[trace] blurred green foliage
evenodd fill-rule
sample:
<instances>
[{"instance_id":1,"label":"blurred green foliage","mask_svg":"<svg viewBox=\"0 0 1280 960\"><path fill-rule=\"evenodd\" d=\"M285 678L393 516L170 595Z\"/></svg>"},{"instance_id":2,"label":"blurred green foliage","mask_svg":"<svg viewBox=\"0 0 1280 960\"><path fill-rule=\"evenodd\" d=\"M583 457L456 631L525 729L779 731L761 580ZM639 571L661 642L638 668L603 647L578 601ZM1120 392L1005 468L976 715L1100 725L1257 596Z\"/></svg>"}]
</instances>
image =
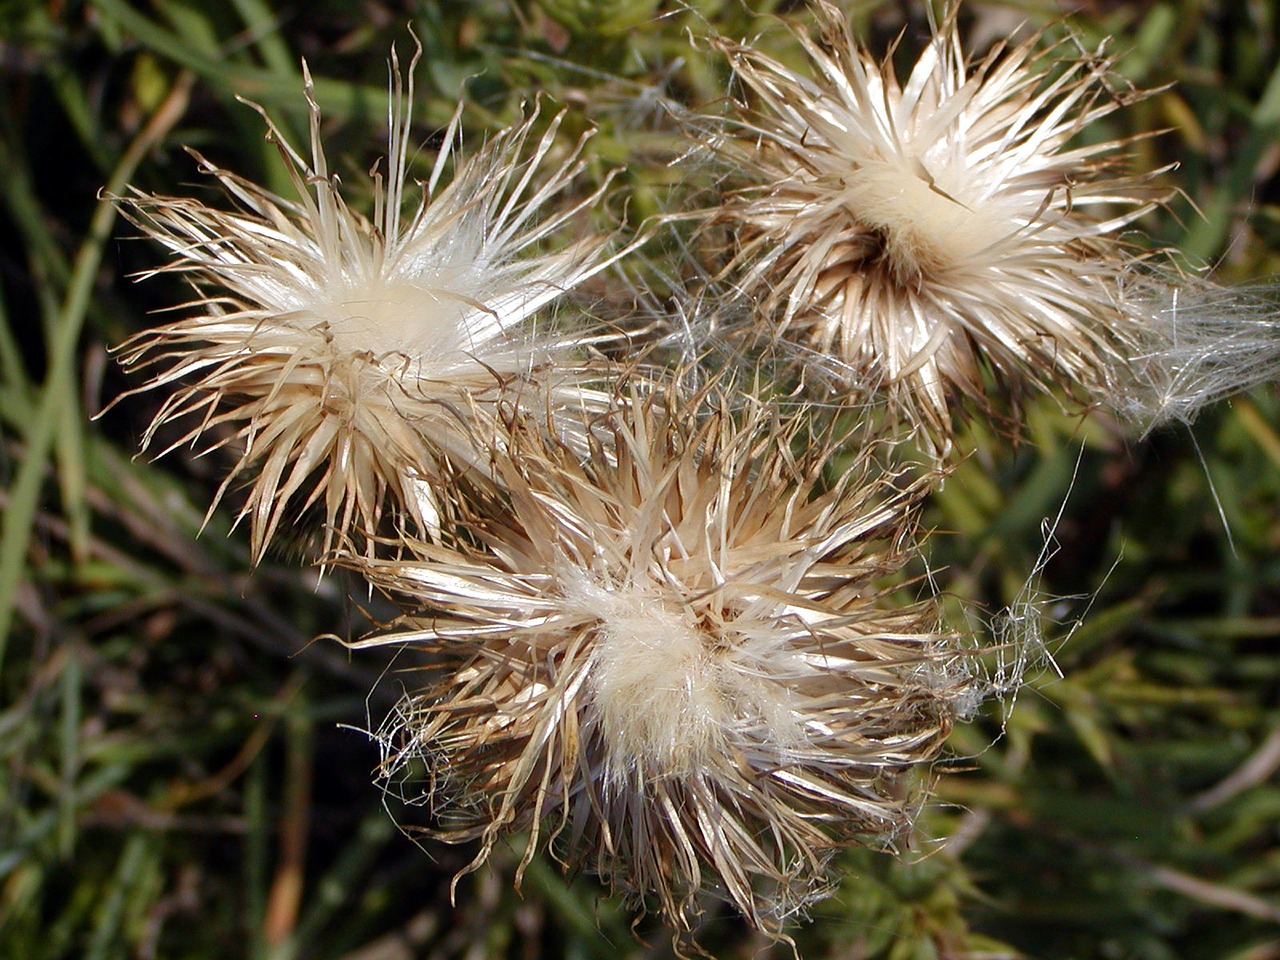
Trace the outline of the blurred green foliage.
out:
<instances>
[{"instance_id":1,"label":"blurred green foliage","mask_svg":"<svg viewBox=\"0 0 1280 960\"><path fill-rule=\"evenodd\" d=\"M388 49L421 40L420 138L429 145L465 87L469 139L499 126L540 93L570 106L573 126L599 125L592 147L597 176L619 163L631 222L662 208L685 175L670 164L683 147L660 115L663 101L710 107L727 93L725 68L697 38L715 30L796 55L794 41L769 14L804 17L802 4L727 0L423 0L419 3L270 0L8 0L0 8L0 812L0 955L22 959L209 958L388 960L416 957L667 957L668 936L646 921L633 937L629 912L585 877L565 881L547 859L535 862L519 896L510 889L511 856L449 890L469 851L410 843L392 824L415 819L368 786L378 754L362 733L394 700L407 659L351 656L325 634L352 637L383 610L335 573L319 580L299 563L304 544L250 570L244 531L228 529L227 510L202 518L223 467L181 448L159 463L131 459L158 397L129 397L96 422L89 418L128 387L105 350L187 295L173 277L128 281L162 259L118 221L110 198L130 184L159 193L204 192L183 144L248 177L287 191L285 173L246 97L300 135L305 118L299 57L307 57L327 120L328 151L362 172L380 155ZM1043 641L1057 664L956 732L914 847L897 857L861 850L841 858L837 890L794 935L805 958L1278 958L1280 941L1280 398L1270 389L1215 410L1194 427L1128 443L1099 417L1082 423L1045 400L1029 408L1029 439L1014 450L975 427L965 441L972 453L930 503L930 558L951 607L981 633L1001 608L1021 603L1019 629ZM1027 22L1092 48L1108 35L1122 75L1137 86L1164 90L1109 119L1102 136L1168 129L1135 145L1138 166L1180 165L1166 177L1185 197L1142 225L1156 238L1242 282L1280 269L1278 12L1269 2L1092 0L1067 21L1049 0L969 5L969 32L990 39ZM860 32L882 49L905 28L904 48L923 35L919 4L859 2L850 11ZM711 902L701 940L715 957L784 956Z\"/></svg>"}]
</instances>

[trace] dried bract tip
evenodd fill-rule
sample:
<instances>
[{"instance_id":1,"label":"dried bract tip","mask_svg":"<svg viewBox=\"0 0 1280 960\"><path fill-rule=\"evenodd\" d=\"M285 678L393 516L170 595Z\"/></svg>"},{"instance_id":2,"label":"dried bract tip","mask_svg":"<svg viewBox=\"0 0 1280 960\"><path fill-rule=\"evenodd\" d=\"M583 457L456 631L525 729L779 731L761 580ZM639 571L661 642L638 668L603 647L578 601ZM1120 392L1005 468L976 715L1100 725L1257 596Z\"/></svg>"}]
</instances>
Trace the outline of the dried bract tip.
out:
<instances>
[{"instance_id":1,"label":"dried bract tip","mask_svg":"<svg viewBox=\"0 0 1280 960\"><path fill-rule=\"evenodd\" d=\"M480 839L479 865L500 837L529 830L525 864L544 839L567 865L583 864L687 932L697 915L699 892L711 891L733 902L752 923L770 932L824 890L825 866L833 850L852 843L891 846L909 832L925 779L921 769L942 747L962 688L952 639L939 631L934 603L886 603L880 578L899 570L912 549L913 494L857 469L827 490L822 484L823 453L794 457L795 426L782 426L766 404L735 416L725 400L675 404L628 403L596 425L596 454L585 459L531 424L513 424L510 447L494 455L504 494L478 495L467 535L454 545L420 544L412 560L350 559L351 565L413 611L397 626L358 645L415 644L429 653L426 686L406 697L380 733L387 785L419 791L449 841Z\"/></svg>"},{"instance_id":2,"label":"dried bract tip","mask_svg":"<svg viewBox=\"0 0 1280 960\"><path fill-rule=\"evenodd\" d=\"M1058 48L1037 53L1037 38L1010 49L1001 46L972 64L963 52L953 9L904 81L855 42L843 13L827 2L815 2L822 41L799 31L813 74L802 74L750 46L718 41L753 100L753 110L729 122L725 153L748 184L709 215L737 238L729 273L762 305L751 334L786 335L834 359L847 388L864 395L878 390L895 413L945 451L958 396L987 406L985 371L1015 400L1022 389L1055 386L1090 401L1100 395L1113 360L1126 354L1137 321L1118 304L1115 287L1136 256L1119 238L1120 230L1166 197L1147 177L1131 177L1117 171L1126 140L1076 143L1075 135L1134 96L1111 72L1108 60Z\"/></svg>"},{"instance_id":3,"label":"dried bract tip","mask_svg":"<svg viewBox=\"0 0 1280 960\"><path fill-rule=\"evenodd\" d=\"M174 388L143 440L145 447L170 420L196 418L180 444L210 434L244 448L227 481L256 472L242 515L251 518L253 553L259 558L287 512L319 502L327 520L326 545L358 528L376 530L389 492L396 511L406 511L429 530L440 493L433 478L440 456L483 462L468 434L472 401L510 380L568 363L579 343L573 336L537 330L534 320L549 303L609 263L608 238L580 230L604 188L575 198L583 141L565 152L555 142L563 113L544 125L536 109L516 126L497 134L469 159L455 159L460 113L456 114L419 199L408 204L413 65L403 80L393 52L386 173L372 173L375 211L370 219L348 206L324 153L320 112L309 73L304 90L310 107L310 156L298 154L269 119L269 130L291 172L296 198L279 197L197 156L204 170L219 180L235 209L215 210L195 200L136 193L122 202L132 220L170 250L175 260L163 270L187 273L201 294L190 317L137 335L122 347L123 364L157 371L144 389ZM577 231L574 242L554 244L561 227Z\"/></svg>"}]
</instances>

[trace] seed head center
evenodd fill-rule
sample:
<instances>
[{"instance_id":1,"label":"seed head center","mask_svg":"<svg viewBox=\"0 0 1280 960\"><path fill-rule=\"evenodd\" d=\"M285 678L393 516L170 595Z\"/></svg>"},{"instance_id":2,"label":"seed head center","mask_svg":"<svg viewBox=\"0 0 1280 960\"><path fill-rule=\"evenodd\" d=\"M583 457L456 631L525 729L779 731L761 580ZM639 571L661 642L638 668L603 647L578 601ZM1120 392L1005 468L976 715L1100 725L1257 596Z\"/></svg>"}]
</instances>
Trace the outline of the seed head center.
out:
<instances>
[{"instance_id":1,"label":"seed head center","mask_svg":"<svg viewBox=\"0 0 1280 960\"><path fill-rule=\"evenodd\" d=\"M605 741L610 745L609 765L614 776L636 767L652 775L686 775L720 752L733 707L723 683L722 668L711 638L691 615L639 585L606 586L583 581L570 588L598 625L592 657L593 694Z\"/></svg>"},{"instance_id":2,"label":"seed head center","mask_svg":"<svg viewBox=\"0 0 1280 960\"><path fill-rule=\"evenodd\" d=\"M450 358L465 348L465 320L469 305L444 291L397 279L378 278L344 286L316 313L327 325L335 347L341 351L359 352L368 351L376 357L398 354L416 361L436 361Z\"/></svg>"},{"instance_id":3,"label":"seed head center","mask_svg":"<svg viewBox=\"0 0 1280 960\"><path fill-rule=\"evenodd\" d=\"M883 236L883 252L895 277L901 282L913 282L923 277L981 262L985 251L1012 232L1007 220L964 193L962 178L934 176L919 162L910 167L901 162L864 163L845 177L845 205L857 220Z\"/></svg>"}]
</instances>

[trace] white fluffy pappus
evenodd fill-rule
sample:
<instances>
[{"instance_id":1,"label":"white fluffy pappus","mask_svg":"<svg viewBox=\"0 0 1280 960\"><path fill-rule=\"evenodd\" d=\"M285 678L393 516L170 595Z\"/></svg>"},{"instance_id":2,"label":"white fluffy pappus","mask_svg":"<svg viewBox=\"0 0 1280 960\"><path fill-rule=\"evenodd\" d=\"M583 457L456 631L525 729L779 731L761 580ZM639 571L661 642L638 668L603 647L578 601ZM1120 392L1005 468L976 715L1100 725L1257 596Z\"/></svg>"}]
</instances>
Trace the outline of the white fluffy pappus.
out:
<instances>
[{"instance_id":1,"label":"white fluffy pappus","mask_svg":"<svg viewBox=\"0 0 1280 960\"><path fill-rule=\"evenodd\" d=\"M1038 37L1011 48L1001 45L972 63L962 48L954 6L905 79L855 41L843 12L821 0L812 5L822 38L795 28L813 70L803 74L749 45L716 40L752 99L750 108L727 118L721 150L742 187L706 213L710 225L725 229L730 245L727 273L761 306L745 334L765 338L785 336L830 359L847 392L880 396L894 413L945 454L960 396L990 409L986 373L1014 403L1025 389L1057 387L1087 403L1102 398L1113 363L1129 354L1142 318L1128 315L1117 295L1120 280L1142 256L1121 237L1125 227L1168 196L1148 176L1123 172L1125 140L1076 141L1076 135L1137 95L1112 73L1108 59L1059 46L1039 52Z\"/></svg>"},{"instance_id":2,"label":"white fluffy pappus","mask_svg":"<svg viewBox=\"0 0 1280 960\"><path fill-rule=\"evenodd\" d=\"M1171 423L1190 424L1206 406L1259 385L1280 381L1280 279L1228 287L1203 277L1179 275L1170 277L1138 273L1125 292L1134 312L1148 316L1134 353L1116 372L1109 404L1120 418L1147 433Z\"/></svg>"},{"instance_id":3,"label":"white fluffy pappus","mask_svg":"<svg viewBox=\"0 0 1280 960\"><path fill-rule=\"evenodd\" d=\"M663 399L624 403L596 426L596 455L585 459L530 420L511 424L509 446L494 453L498 489L472 489L467 533L454 543L411 543L411 556L396 559L346 558L350 566L403 604L406 617L354 646L408 645L425 650L432 665L377 734L384 751L382 778L388 787L428 805L439 823L432 833L450 841L481 840L478 867L501 837L528 830L524 865L544 842L567 866L584 865L641 904L655 905L678 931L691 929L703 890L725 897L759 928L778 934L785 918L824 892L827 858L844 844L891 847L908 836L932 759L941 748L966 682L957 643L939 627L933 601L894 604L880 584L911 556L915 491L901 491L867 464L824 490L822 446L798 458L791 451L799 421L783 426L766 403L734 414L727 398L677 402L669 391Z\"/></svg>"},{"instance_id":4,"label":"white fluffy pappus","mask_svg":"<svg viewBox=\"0 0 1280 960\"><path fill-rule=\"evenodd\" d=\"M417 201L408 203L414 60L404 80L393 50L387 169L371 174L375 208L370 219L348 205L323 149L320 110L304 63L305 94L310 110L310 156L297 153L264 113L270 136L289 167L296 198L279 197L195 155L203 171L215 177L234 206L224 211L190 199L135 193L121 201L131 220L170 250L174 260L153 273L185 272L200 294L186 318L136 335L119 349L124 366L155 371L141 390L172 389L142 441L145 449L171 420L195 423L172 447L213 435L212 448L233 444L242 450L213 506L236 478L253 477L241 516L250 518L254 555L259 558L287 513L319 502L327 523L324 548L356 531L375 532L387 502L431 530L442 493L435 479L439 457L482 463L487 456L471 439L472 420L504 383L531 377L570 406L580 397L575 380L586 333L555 329L542 319L552 302L621 255L608 235L591 229L592 213L608 184L576 194L586 134L570 149L557 143L563 112L545 122L537 108L468 157L459 157L460 104Z\"/></svg>"}]
</instances>

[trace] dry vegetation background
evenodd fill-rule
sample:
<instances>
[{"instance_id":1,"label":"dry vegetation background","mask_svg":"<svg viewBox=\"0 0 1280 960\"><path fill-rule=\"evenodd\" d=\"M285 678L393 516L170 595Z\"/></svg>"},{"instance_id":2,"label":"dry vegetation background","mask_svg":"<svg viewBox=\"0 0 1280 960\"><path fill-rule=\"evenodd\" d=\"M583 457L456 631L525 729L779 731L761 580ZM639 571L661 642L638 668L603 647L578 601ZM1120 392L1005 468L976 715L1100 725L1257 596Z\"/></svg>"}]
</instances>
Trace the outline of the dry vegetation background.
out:
<instances>
[{"instance_id":1,"label":"dry vegetation background","mask_svg":"<svg viewBox=\"0 0 1280 960\"><path fill-rule=\"evenodd\" d=\"M129 398L96 422L89 418L128 386L106 351L187 295L174 276L135 285L128 277L163 261L99 196L132 183L151 192L210 195L182 145L287 194L284 171L243 96L265 106L300 143L305 122L299 58L307 57L328 122L328 154L364 172L384 143L387 52L411 23L422 44L419 141L429 146L466 84L471 141L509 120L536 90L572 108L568 126L600 125L590 147L598 173L619 162L632 223L657 210L682 172L665 164L680 146L655 107L661 97L709 108L726 93L726 66L694 38L713 29L794 55L794 42L768 13L804 18L803 4L714 0L475 0L468 2L13 0L0 5L0 931L0 956L18 958L315 958L319 960L669 956L668 936L645 923L633 937L627 911L584 877L566 883L550 861L534 861L521 897L510 889L510 854L462 882L450 906L449 881L471 852L409 841L393 825L421 815L386 802L368 782L378 753L359 729L378 721L412 677L375 651L353 655L323 634L359 635L370 601L337 574L319 581L302 566L302 542L250 568L247 535L219 511L199 534L203 512L226 467L179 450L157 463L132 459L159 397ZM1001 704L956 733L915 848L898 860L862 851L842 858L838 890L795 935L804 958L1280 958L1280 396L1270 387L1140 443L1123 441L1104 419L1065 417L1050 400L1029 407L1029 440L1013 451L972 429L963 444L974 451L932 501L930 559L953 604L981 631L985 616L1016 600L1045 545L1043 522L1063 511L1043 577L1043 623L1059 669L1032 676L1002 730ZM1026 22L1092 46L1109 35L1120 73L1141 88L1170 87L1109 119L1099 135L1168 129L1139 145L1139 166L1181 165L1168 177L1187 197L1142 226L1237 283L1280 274L1280 16L1271 2L1082 2L1072 15L1052 1L968 5L965 28L978 47ZM926 35L920 3L852 3L857 31L883 49L905 26L904 49ZM702 943L715 957L751 957L766 948L726 911L710 905Z\"/></svg>"}]
</instances>

